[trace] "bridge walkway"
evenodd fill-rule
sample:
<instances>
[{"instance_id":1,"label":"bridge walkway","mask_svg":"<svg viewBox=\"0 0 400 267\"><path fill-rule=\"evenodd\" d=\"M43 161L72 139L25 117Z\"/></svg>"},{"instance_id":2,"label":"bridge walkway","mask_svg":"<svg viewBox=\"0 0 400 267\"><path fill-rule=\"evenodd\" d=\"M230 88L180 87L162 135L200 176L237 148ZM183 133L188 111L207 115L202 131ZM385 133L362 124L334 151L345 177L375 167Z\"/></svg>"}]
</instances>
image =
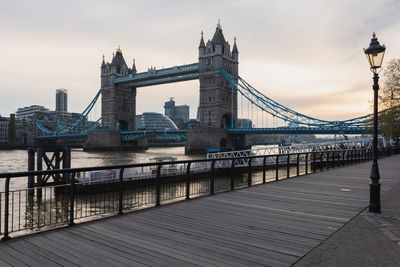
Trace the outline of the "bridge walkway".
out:
<instances>
[{"instance_id":1,"label":"bridge walkway","mask_svg":"<svg viewBox=\"0 0 400 267\"><path fill-rule=\"evenodd\" d=\"M177 266L289 266L297 262L312 265L314 257L308 261L303 261L338 233L367 207L369 196L369 176L371 161L328 171L234 191L149 209L65 228L22 237L0 243L0 265L41 265L86 266L90 265L107 266L158 266L162 265ZM380 160L382 195L400 183L400 154ZM353 234L348 231L347 238Z\"/></svg>"}]
</instances>

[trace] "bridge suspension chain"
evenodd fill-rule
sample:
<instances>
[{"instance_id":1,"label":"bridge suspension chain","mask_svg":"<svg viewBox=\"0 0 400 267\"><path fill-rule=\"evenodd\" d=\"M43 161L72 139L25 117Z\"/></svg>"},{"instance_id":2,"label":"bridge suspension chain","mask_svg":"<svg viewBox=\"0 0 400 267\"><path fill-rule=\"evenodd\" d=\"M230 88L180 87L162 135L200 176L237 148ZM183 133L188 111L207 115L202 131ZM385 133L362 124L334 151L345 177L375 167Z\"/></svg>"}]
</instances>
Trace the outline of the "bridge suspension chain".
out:
<instances>
[{"instance_id":1,"label":"bridge suspension chain","mask_svg":"<svg viewBox=\"0 0 400 267\"><path fill-rule=\"evenodd\" d=\"M93 109L98 99L101 94L101 88L96 94L94 98L80 115L74 118L67 126L63 126L58 123L56 123L58 130L51 130L45 127L37 122L35 122L35 126L43 133L46 135L64 135L69 133L80 134L86 134L91 131L100 126L101 122L101 118L98 119L85 128L82 124L87 119L89 114Z\"/></svg>"},{"instance_id":2,"label":"bridge suspension chain","mask_svg":"<svg viewBox=\"0 0 400 267\"><path fill-rule=\"evenodd\" d=\"M231 76L222 69L220 70L224 76L238 92L250 102L253 106L266 112L273 116L276 119L280 119L287 122L291 122L295 123L299 125L324 127L327 126L358 126L365 125L369 120L370 115L363 116L351 119L340 121L333 121L323 120L311 117L297 112L293 110L282 105L261 93L253 87L247 82L238 75L238 80L233 79Z\"/></svg>"}]
</instances>

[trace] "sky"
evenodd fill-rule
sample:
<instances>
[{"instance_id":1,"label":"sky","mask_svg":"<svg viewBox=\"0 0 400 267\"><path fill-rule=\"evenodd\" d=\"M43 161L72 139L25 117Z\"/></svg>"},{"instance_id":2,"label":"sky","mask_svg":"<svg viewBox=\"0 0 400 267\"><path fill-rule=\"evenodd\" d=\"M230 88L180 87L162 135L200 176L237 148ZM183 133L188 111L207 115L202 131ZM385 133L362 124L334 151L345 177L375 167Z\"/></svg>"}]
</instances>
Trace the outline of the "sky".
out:
<instances>
[{"instance_id":1,"label":"sky","mask_svg":"<svg viewBox=\"0 0 400 267\"><path fill-rule=\"evenodd\" d=\"M159 68L198 62L198 47L202 30L206 41L212 38L219 18L226 39L231 45L236 36L239 53L239 75L270 98L290 108L307 115L328 120L341 120L356 117L369 113L372 96L372 75L362 49L368 47L373 32L376 32L379 41L387 46L384 62L400 57L400 1L393 0L365 1L340 0L330 1L290 1L286 0L266 1L249 0L245 1L201 1L179 0L159 1L87 1L59 0L14 1L0 0L0 49L1 53L0 74L0 115L7 116L21 107L37 104L55 110L55 89L68 88L68 110L72 112L82 112L100 88L100 67L103 53L107 61L111 61L113 53L119 45L129 67L135 57L138 72L145 71L152 66ZM150 111L164 113L163 103L173 96L177 105L186 104L190 105L191 117L195 117L198 105L199 81L188 81L179 83L138 88L137 99L137 114Z\"/></svg>"}]
</instances>

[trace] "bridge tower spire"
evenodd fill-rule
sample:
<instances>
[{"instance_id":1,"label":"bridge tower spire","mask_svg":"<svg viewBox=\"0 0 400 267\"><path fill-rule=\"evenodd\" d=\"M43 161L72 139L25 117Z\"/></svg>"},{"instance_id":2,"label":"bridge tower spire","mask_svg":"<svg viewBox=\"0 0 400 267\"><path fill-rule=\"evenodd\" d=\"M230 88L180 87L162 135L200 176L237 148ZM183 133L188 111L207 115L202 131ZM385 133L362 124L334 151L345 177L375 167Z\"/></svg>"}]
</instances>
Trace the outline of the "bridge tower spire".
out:
<instances>
[{"instance_id":1,"label":"bridge tower spire","mask_svg":"<svg viewBox=\"0 0 400 267\"><path fill-rule=\"evenodd\" d=\"M202 33L199 48L199 70L200 92L199 110L200 120L200 129L195 130L188 132L188 138L186 148L187 153L199 151L204 151L205 148L214 147L220 147L227 149L231 149L236 147L235 142L228 133L228 128L234 128L237 122L237 92L225 78L221 72L221 68L237 80L238 78L238 52L236 40L232 51L229 43L225 39L220 21L219 20L213 36L205 45Z\"/></svg>"},{"instance_id":2,"label":"bridge tower spire","mask_svg":"<svg viewBox=\"0 0 400 267\"><path fill-rule=\"evenodd\" d=\"M136 67L134 61L132 69L128 68L121 49L118 45L118 47L113 55L111 63L105 63L104 56L101 68L101 73L102 117L102 128L106 131L95 132L91 132L85 145L84 148L88 150L92 149L99 149L103 150L112 149L123 149L123 146L134 146L137 144L121 144L121 131L134 131L136 128L135 122L136 112L136 87L130 87L129 84L115 84L114 81L117 77L124 76L134 73L136 73Z\"/></svg>"}]
</instances>

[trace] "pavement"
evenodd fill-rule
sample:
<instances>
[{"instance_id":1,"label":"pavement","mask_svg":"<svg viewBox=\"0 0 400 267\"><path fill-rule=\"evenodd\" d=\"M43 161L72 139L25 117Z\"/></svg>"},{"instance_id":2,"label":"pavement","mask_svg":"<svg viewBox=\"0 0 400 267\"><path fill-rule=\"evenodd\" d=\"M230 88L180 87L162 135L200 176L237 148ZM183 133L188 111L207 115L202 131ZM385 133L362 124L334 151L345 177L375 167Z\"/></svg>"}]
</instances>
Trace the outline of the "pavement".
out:
<instances>
[{"instance_id":1,"label":"pavement","mask_svg":"<svg viewBox=\"0 0 400 267\"><path fill-rule=\"evenodd\" d=\"M399 183L381 197L382 213L370 213L367 208L360 213L307 254L293 265L297 267L304 266L400 266L400 184Z\"/></svg>"}]
</instances>

